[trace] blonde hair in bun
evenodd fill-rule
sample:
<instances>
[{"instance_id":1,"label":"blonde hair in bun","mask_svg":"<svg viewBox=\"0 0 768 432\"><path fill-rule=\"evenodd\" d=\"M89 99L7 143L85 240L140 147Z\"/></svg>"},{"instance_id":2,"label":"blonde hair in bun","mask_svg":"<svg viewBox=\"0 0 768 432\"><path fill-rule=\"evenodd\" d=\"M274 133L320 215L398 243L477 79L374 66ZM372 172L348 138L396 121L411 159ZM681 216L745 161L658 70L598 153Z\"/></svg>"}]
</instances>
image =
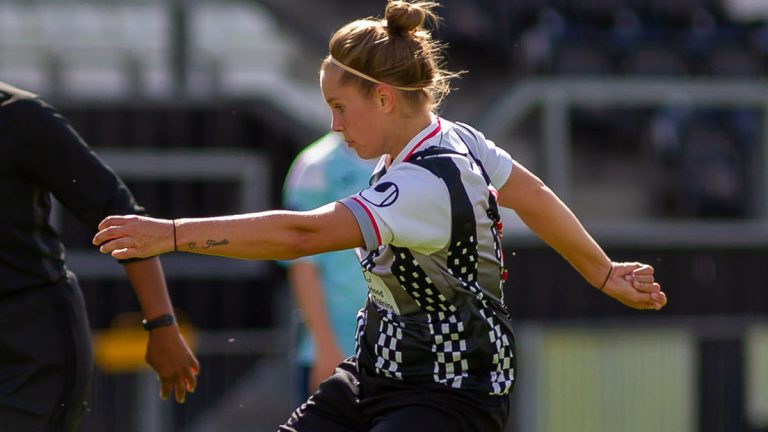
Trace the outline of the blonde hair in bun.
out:
<instances>
[{"instance_id":1,"label":"blonde hair in bun","mask_svg":"<svg viewBox=\"0 0 768 432\"><path fill-rule=\"evenodd\" d=\"M450 80L457 77L459 73L450 72L445 68L443 55L444 45L434 40L425 25L428 21L436 26L440 19L433 10L439 6L437 2L421 1L389 0L385 8L385 19L371 17L353 21L343 26L334 33L329 42L329 56L322 62L321 71L333 63L344 71L341 79L344 83L357 85L365 92L370 92L377 83L385 83L402 92L402 97L411 103L428 105L433 111L450 91Z\"/></svg>"}]
</instances>

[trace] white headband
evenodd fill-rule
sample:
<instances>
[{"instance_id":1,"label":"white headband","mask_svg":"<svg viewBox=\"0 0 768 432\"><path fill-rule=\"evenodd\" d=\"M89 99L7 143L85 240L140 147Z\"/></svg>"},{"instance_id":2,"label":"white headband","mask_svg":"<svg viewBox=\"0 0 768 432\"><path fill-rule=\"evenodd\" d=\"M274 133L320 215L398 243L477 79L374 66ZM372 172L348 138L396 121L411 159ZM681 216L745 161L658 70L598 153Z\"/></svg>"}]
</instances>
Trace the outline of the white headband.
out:
<instances>
[{"instance_id":1,"label":"white headband","mask_svg":"<svg viewBox=\"0 0 768 432\"><path fill-rule=\"evenodd\" d=\"M378 80L346 65L335 59L333 56L329 55L329 61L344 70L350 73L359 77L375 83L380 84L388 85L396 89L406 91L418 91L424 89L421 87L405 87L397 86L387 83Z\"/></svg>"}]
</instances>

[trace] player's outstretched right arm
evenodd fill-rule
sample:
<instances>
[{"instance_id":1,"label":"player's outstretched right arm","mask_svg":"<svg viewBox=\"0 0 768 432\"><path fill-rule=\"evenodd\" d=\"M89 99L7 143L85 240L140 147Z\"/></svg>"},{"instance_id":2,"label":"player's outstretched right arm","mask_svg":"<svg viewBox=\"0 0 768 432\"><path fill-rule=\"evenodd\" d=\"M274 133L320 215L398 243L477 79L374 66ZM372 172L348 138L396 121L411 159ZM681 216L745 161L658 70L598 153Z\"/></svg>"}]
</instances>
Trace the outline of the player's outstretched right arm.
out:
<instances>
[{"instance_id":1,"label":"player's outstretched right arm","mask_svg":"<svg viewBox=\"0 0 768 432\"><path fill-rule=\"evenodd\" d=\"M666 304L667 298L654 278L654 270L652 266L640 263L620 263L612 262L602 249L586 230L570 209L537 177L516 161L507 182L499 189L499 202L502 206L515 210L522 220L530 229L568 261L589 283L627 306L639 309L659 309Z\"/></svg>"}]
</instances>

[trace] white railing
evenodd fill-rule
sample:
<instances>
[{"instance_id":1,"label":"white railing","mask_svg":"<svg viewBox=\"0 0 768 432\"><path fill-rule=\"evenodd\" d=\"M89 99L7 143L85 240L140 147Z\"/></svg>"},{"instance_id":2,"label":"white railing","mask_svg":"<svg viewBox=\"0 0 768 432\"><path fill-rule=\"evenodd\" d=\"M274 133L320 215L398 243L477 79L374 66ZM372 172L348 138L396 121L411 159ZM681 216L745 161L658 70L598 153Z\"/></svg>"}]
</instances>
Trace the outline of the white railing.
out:
<instances>
[{"instance_id":1,"label":"white railing","mask_svg":"<svg viewBox=\"0 0 768 432\"><path fill-rule=\"evenodd\" d=\"M480 118L477 125L486 135L505 147L505 141L511 141L515 128L520 126L534 110L541 109L540 155L542 176L550 187L567 203L572 197L574 179L572 175L573 148L570 133L570 113L573 108L667 108L671 107L696 108L749 108L757 110L761 114L763 131L757 154L759 171L751 188L756 210L754 218L740 222L707 222L699 220L676 220L602 221L595 223L585 220L585 224L596 237L603 242L643 246L712 246L725 245L752 246L768 244L768 132L768 80L727 80L679 78L658 80L628 79L606 77L598 79L531 79L512 85L500 95ZM527 242L532 240L531 233L520 224L513 224L506 237L506 241Z\"/></svg>"},{"instance_id":2,"label":"white railing","mask_svg":"<svg viewBox=\"0 0 768 432\"><path fill-rule=\"evenodd\" d=\"M258 153L232 150L225 151L190 149L167 151L100 149L97 154L124 180L175 180L179 181L198 180L230 180L236 183L239 190L239 211L243 213L268 209L271 168L266 157ZM178 254L162 257L166 275L170 278L182 276L187 278L227 280L253 278L263 274L268 267L264 261L235 260L186 254ZM111 258L103 256L95 250L68 249L67 254L67 266L82 279L124 278L122 267ZM56 202L51 216L54 226L59 226L61 206Z\"/></svg>"}]
</instances>

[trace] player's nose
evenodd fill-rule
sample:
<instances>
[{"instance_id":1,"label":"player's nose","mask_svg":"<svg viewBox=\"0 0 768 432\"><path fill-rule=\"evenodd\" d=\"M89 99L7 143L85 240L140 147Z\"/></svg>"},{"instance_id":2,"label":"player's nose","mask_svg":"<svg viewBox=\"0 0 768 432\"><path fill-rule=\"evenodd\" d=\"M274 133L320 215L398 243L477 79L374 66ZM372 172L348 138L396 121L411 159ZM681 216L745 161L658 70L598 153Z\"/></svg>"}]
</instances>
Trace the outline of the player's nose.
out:
<instances>
[{"instance_id":1,"label":"player's nose","mask_svg":"<svg viewBox=\"0 0 768 432\"><path fill-rule=\"evenodd\" d=\"M345 129L343 129L343 125L340 119L335 115L332 116L331 130L335 131L336 132L341 132Z\"/></svg>"}]
</instances>

